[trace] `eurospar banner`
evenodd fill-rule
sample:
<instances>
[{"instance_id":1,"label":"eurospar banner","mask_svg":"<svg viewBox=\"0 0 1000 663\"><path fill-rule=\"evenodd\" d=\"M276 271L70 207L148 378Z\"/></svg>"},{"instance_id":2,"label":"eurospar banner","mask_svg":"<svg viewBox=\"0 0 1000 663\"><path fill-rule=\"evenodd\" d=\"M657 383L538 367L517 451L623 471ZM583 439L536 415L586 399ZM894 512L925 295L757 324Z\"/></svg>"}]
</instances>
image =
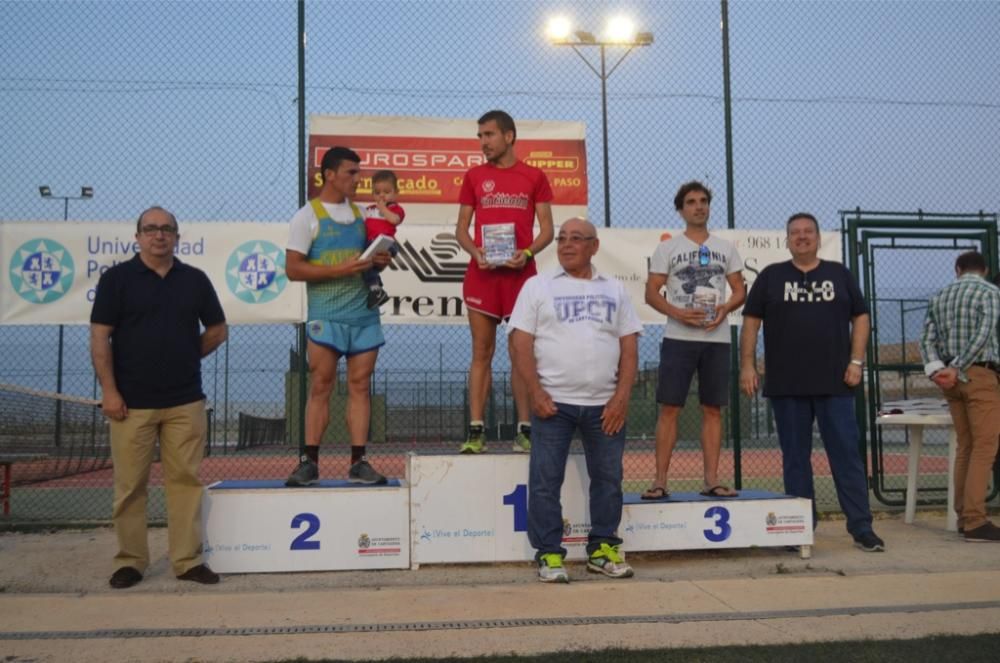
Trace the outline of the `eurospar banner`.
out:
<instances>
[{"instance_id":1,"label":"eurospar banner","mask_svg":"<svg viewBox=\"0 0 1000 663\"><path fill-rule=\"evenodd\" d=\"M448 119L444 118L312 115L310 119L309 197L316 197L322 184L320 166L324 153L333 146L346 146L362 157L363 178L358 190L359 201L368 200L371 194L371 176L376 170L393 170L398 177L400 193L398 201L407 212L401 233L407 224L444 225L453 226L457 218L459 195L466 170L485 163L477 137L478 126L475 119ZM519 159L545 171L555 196L552 202L554 220L557 224L573 216L586 215L588 194L585 125L580 123L515 119L517 134L515 151Z\"/></svg>"}]
</instances>

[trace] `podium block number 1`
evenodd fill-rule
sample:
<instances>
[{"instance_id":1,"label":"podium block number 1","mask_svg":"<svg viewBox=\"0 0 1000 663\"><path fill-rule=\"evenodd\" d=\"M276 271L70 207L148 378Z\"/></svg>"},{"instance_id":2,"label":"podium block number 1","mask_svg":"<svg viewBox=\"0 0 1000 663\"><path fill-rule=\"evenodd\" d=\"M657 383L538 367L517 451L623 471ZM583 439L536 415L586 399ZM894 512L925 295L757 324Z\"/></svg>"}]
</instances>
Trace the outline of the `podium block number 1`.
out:
<instances>
[{"instance_id":1,"label":"podium block number 1","mask_svg":"<svg viewBox=\"0 0 1000 663\"><path fill-rule=\"evenodd\" d=\"M503 496L503 505L513 506L513 530L516 532L522 532L527 531L527 484L517 484L514 490L510 493Z\"/></svg>"}]
</instances>

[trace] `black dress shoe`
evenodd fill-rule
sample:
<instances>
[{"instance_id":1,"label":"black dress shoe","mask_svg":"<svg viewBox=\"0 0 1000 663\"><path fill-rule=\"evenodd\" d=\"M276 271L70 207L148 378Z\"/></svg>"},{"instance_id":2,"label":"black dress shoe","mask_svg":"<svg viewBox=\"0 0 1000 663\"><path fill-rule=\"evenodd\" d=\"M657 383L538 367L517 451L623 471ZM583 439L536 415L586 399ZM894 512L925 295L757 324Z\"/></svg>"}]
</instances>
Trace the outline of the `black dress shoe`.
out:
<instances>
[{"instance_id":1,"label":"black dress shoe","mask_svg":"<svg viewBox=\"0 0 1000 663\"><path fill-rule=\"evenodd\" d=\"M184 580L196 582L200 584L216 584L220 581L220 576L214 572L206 565L200 564L177 576L178 580Z\"/></svg>"},{"instance_id":2,"label":"black dress shoe","mask_svg":"<svg viewBox=\"0 0 1000 663\"><path fill-rule=\"evenodd\" d=\"M117 589L122 589L131 587L140 582L143 578L143 574L133 567L126 566L118 569L114 572L109 581L111 587Z\"/></svg>"}]
</instances>

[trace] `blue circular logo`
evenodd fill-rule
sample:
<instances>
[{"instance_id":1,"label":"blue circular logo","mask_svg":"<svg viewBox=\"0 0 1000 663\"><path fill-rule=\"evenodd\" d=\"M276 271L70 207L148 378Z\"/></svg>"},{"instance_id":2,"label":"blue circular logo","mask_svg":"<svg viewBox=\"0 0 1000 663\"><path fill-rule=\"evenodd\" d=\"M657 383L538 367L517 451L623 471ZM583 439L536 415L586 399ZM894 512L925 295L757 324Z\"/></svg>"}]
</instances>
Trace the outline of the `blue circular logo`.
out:
<instances>
[{"instance_id":1,"label":"blue circular logo","mask_svg":"<svg viewBox=\"0 0 1000 663\"><path fill-rule=\"evenodd\" d=\"M72 286L75 271L72 257L63 245L51 239L33 239L20 246L11 257L10 267L11 285L20 297L33 304L46 304L60 299Z\"/></svg>"},{"instance_id":2,"label":"blue circular logo","mask_svg":"<svg viewBox=\"0 0 1000 663\"><path fill-rule=\"evenodd\" d=\"M226 266L226 278L229 289L240 300L250 304L267 303L276 298L284 289L288 282L285 272L285 252L272 243L264 240L253 240L244 243L231 253Z\"/></svg>"}]
</instances>

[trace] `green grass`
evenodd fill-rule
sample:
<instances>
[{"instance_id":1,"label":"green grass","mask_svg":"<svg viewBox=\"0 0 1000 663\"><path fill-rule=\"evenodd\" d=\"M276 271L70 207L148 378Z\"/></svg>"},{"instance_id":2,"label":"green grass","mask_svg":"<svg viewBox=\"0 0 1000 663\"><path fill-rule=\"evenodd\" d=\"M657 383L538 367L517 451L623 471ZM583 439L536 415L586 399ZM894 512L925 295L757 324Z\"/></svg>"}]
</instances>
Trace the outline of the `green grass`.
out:
<instances>
[{"instance_id":1,"label":"green grass","mask_svg":"<svg viewBox=\"0 0 1000 663\"><path fill-rule=\"evenodd\" d=\"M960 661L964 663L992 663L998 660L1000 649L1000 634L985 634L973 636L940 636L908 640L871 640L815 643L807 644L643 650L612 649L574 653L555 653L532 656L482 656L446 659L408 658L384 659L394 663L436 663L442 660L484 663L496 662L541 663L655 663L672 662L697 663L757 663L790 662L871 663L904 661L908 663L939 663L943 661ZM307 659L292 659L282 663L298 663ZM328 663L341 663L341 659L323 659Z\"/></svg>"}]
</instances>

